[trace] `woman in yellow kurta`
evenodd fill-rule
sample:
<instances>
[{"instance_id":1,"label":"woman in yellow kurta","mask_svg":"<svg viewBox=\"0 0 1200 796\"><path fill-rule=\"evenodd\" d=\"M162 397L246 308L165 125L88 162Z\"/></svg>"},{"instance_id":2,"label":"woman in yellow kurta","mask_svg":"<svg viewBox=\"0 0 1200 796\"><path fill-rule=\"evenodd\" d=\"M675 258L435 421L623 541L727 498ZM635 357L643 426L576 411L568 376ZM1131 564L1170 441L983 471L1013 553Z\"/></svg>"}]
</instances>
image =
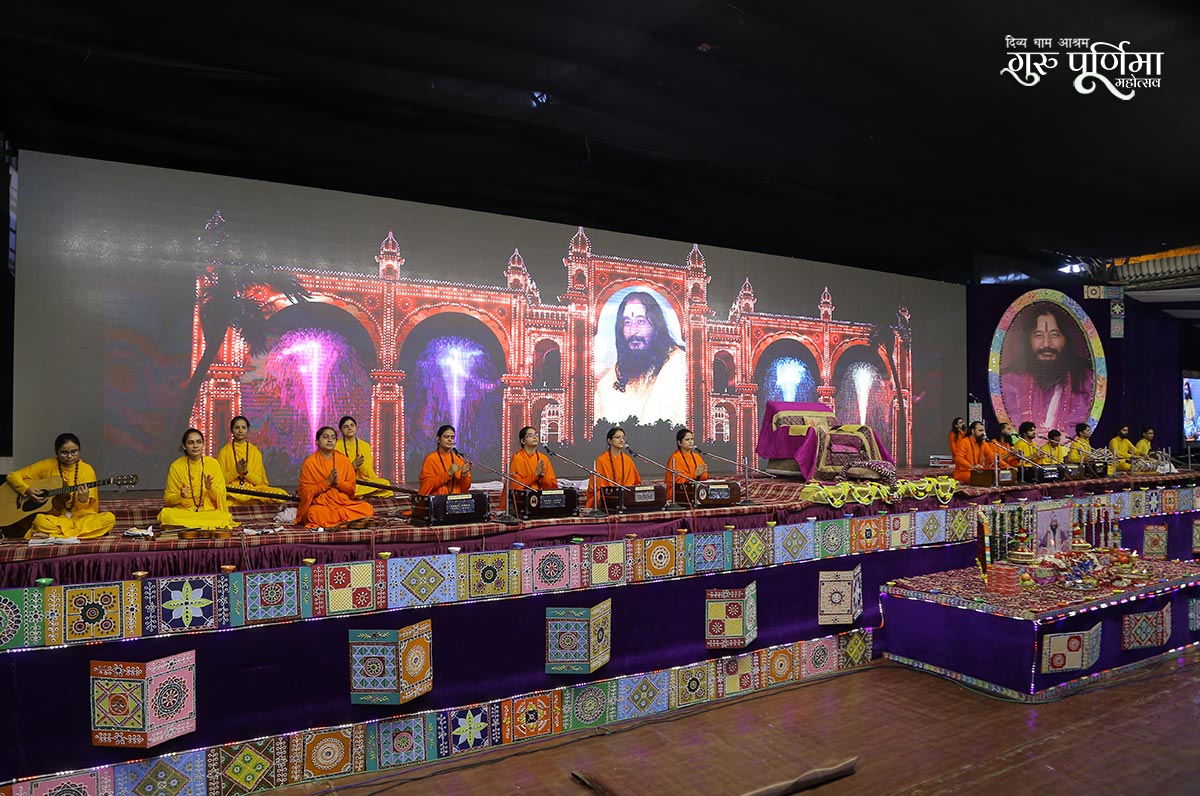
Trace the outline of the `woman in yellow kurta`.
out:
<instances>
[{"instance_id":1,"label":"woman in yellow kurta","mask_svg":"<svg viewBox=\"0 0 1200 796\"><path fill-rule=\"evenodd\" d=\"M357 436L357 422L352 416L344 416L338 421L342 437L339 449L351 462L355 472L356 479L362 479L380 483L390 483L377 476L373 468L373 458L370 445ZM355 497L393 497L393 492L368 486L356 485Z\"/></svg>"},{"instance_id":2,"label":"woman in yellow kurta","mask_svg":"<svg viewBox=\"0 0 1200 796\"><path fill-rule=\"evenodd\" d=\"M227 486L251 490L279 494L286 499L288 493L284 490L270 485L265 470L261 453L257 447L248 441L249 422L247 418L239 415L230 422L232 441L220 449L217 456ZM226 497L231 504L273 503L282 501L273 501L268 498L245 495L229 492Z\"/></svg>"},{"instance_id":3,"label":"woman in yellow kurta","mask_svg":"<svg viewBox=\"0 0 1200 796\"><path fill-rule=\"evenodd\" d=\"M437 432L437 448L425 457L419 475L419 493L423 495L454 494L462 494L469 490L472 482L471 463L454 451L456 431L452 425L442 425Z\"/></svg>"},{"instance_id":4,"label":"woman in yellow kurta","mask_svg":"<svg viewBox=\"0 0 1200 796\"><path fill-rule=\"evenodd\" d=\"M677 449L670 457L667 463L666 483L669 500L675 501L676 487L688 483L692 480L702 480L708 477L708 469L706 463L694 450L696 446L693 432L689 429L683 428L677 432Z\"/></svg>"},{"instance_id":5,"label":"woman in yellow kurta","mask_svg":"<svg viewBox=\"0 0 1200 796\"><path fill-rule=\"evenodd\" d=\"M602 478L592 477L587 504L587 508L595 508L597 504L597 491L616 484L623 486L636 486L641 483L640 475L632 458L623 451L626 445L624 430L620 427L612 427L607 434L608 449L596 459L594 469Z\"/></svg>"},{"instance_id":6,"label":"woman in yellow kurta","mask_svg":"<svg viewBox=\"0 0 1200 796\"><path fill-rule=\"evenodd\" d=\"M185 454L171 463L164 492L164 507L158 515L158 522L162 527L216 529L231 528L233 521L227 505L225 482L220 465L215 459L203 455L204 436L198 429L190 429L183 435L181 449Z\"/></svg>"},{"instance_id":7,"label":"woman in yellow kurta","mask_svg":"<svg viewBox=\"0 0 1200 796\"><path fill-rule=\"evenodd\" d=\"M107 534L115 525L115 515L110 512L99 512L99 489L78 487L75 491L54 498L52 507L48 512L35 514L32 525L25 538L65 537L94 538ZM31 487L29 482L58 477L64 486L83 485L97 480L94 469L81 459L81 446L77 435L65 433L55 438L54 449L57 457L45 459L9 474L6 481L19 493L40 500L45 498L45 489Z\"/></svg>"},{"instance_id":8,"label":"woman in yellow kurta","mask_svg":"<svg viewBox=\"0 0 1200 796\"><path fill-rule=\"evenodd\" d=\"M337 449L337 432L328 426L319 429L316 436L317 450L303 461L298 490L301 501L297 513L296 522L311 528L322 527L332 529L337 527L352 528L366 527L368 518L374 516L374 509L368 502L354 499L356 486L354 469L351 461Z\"/></svg>"}]
</instances>

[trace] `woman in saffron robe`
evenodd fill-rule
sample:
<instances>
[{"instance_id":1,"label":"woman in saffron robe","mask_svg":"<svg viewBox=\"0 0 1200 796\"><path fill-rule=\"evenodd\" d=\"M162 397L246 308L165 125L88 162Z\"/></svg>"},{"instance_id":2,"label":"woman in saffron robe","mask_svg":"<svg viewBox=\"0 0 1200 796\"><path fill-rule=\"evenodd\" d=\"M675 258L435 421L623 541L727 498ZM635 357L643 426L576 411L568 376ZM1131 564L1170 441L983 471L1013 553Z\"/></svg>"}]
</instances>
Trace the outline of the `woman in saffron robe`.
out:
<instances>
[{"instance_id":1,"label":"woman in saffron robe","mask_svg":"<svg viewBox=\"0 0 1200 796\"><path fill-rule=\"evenodd\" d=\"M248 441L249 420L240 414L231 421L230 426L232 441L220 449L217 456L227 486L251 490L278 494L286 499L288 493L284 490L270 485L263 463L262 455L257 447ZM255 496L244 495L228 492L227 497L231 504L250 504L272 502L283 502Z\"/></svg>"},{"instance_id":2,"label":"woman in saffron robe","mask_svg":"<svg viewBox=\"0 0 1200 796\"><path fill-rule=\"evenodd\" d=\"M673 452L667 463L666 480L668 499L674 501L677 487L690 482L689 480L702 480L708 477L708 469L706 464L700 456L694 452L696 446L693 432L689 429L683 428L677 432L677 450Z\"/></svg>"},{"instance_id":3,"label":"woman in saffron robe","mask_svg":"<svg viewBox=\"0 0 1200 796\"><path fill-rule=\"evenodd\" d=\"M378 477L373 467L373 457L370 445L357 436L357 422L352 416L344 416L339 421L339 429L342 435L339 451L351 461L355 477L379 483L389 483ZM365 497L375 497L388 498L393 497L393 492L384 489L356 484L355 496L360 498Z\"/></svg>"},{"instance_id":4,"label":"woman in saffron robe","mask_svg":"<svg viewBox=\"0 0 1200 796\"><path fill-rule=\"evenodd\" d=\"M611 428L607 434L608 449L596 459L594 468L603 478L592 478L587 503L587 508L595 508L598 502L596 497L598 490L617 484L623 486L636 486L641 483L640 475L632 458L625 451L625 431L620 426Z\"/></svg>"},{"instance_id":5,"label":"woman in saffron robe","mask_svg":"<svg viewBox=\"0 0 1200 796\"><path fill-rule=\"evenodd\" d=\"M333 428L326 426L319 429L316 436L317 450L304 460L300 474L298 491L301 501L297 511L296 522L310 528L323 527L329 529L338 527L353 528L366 528L368 518L374 516L374 509L368 502L354 499L356 485L354 468L351 460L338 450L338 435Z\"/></svg>"},{"instance_id":6,"label":"woman in saffron robe","mask_svg":"<svg viewBox=\"0 0 1200 796\"><path fill-rule=\"evenodd\" d=\"M520 446L511 459L510 468L513 488L522 488L534 490L557 489L558 483L552 464L546 454L538 451L539 437L537 430L531 426L521 428L518 435ZM503 492L504 499L502 505L507 506L509 484L507 480Z\"/></svg>"},{"instance_id":7,"label":"woman in saffron robe","mask_svg":"<svg viewBox=\"0 0 1200 796\"><path fill-rule=\"evenodd\" d=\"M423 495L454 494L462 494L469 490L472 482L471 463L454 451L456 435L454 427L450 425L442 425L437 432L437 448L425 457L419 475L419 493Z\"/></svg>"},{"instance_id":8,"label":"woman in saffron robe","mask_svg":"<svg viewBox=\"0 0 1200 796\"><path fill-rule=\"evenodd\" d=\"M227 505L226 485L220 464L214 459L203 455L204 437L198 429L187 429L181 441L181 451L185 454L171 463L164 492L164 508L159 512L158 521L161 526L179 528L222 529L233 527L233 521Z\"/></svg>"},{"instance_id":9,"label":"woman in saffron robe","mask_svg":"<svg viewBox=\"0 0 1200 796\"><path fill-rule=\"evenodd\" d=\"M102 537L115 526L115 515L110 512L99 512L99 493L97 488L87 489L79 488L56 499L49 512L34 514L32 524L24 538L71 537L84 539ZM44 500L45 490L31 487L29 482L55 477L60 478L64 487L96 481L95 469L81 459L81 446L77 435L65 433L56 437L54 445L56 457L45 459L8 474L7 481L18 494Z\"/></svg>"}]
</instances>

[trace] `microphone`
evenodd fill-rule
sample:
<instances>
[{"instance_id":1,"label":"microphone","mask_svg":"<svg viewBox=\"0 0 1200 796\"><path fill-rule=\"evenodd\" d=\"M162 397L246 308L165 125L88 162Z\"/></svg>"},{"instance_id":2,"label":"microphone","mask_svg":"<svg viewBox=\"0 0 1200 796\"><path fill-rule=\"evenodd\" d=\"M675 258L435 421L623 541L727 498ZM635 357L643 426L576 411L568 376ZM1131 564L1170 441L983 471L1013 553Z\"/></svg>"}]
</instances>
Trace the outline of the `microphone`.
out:
<instances>
[{"instance_id":1,"label":"microphone","mask_svg":"<svg viewBox=\"0 0 1200 796\"><path fill-rule=\"evenodd\" d=\"M548 445L543 445L543 449L548 455L557 457L560 455L556 451L552 450Z\"/></svg>"},{"instance_id":2,"label":"microphone","mask_svg":"<svg viewBox=\"0 0 1200 796\"><path fill-rule=\"evenodd\" d=\"M452 447L452 453L466 459L467 457L459 451L456 447Z\"/></svg>"}]
</instances>

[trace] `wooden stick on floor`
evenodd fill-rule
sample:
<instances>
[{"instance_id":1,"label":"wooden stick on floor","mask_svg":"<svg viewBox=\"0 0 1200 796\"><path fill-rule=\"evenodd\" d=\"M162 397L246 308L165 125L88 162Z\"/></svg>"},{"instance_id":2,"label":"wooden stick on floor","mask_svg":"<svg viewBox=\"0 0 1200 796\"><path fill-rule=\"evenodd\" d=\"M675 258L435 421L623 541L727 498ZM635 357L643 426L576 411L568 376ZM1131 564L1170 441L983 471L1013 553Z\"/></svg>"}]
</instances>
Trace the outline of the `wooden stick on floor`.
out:
<instances>
[{"instance_id":1,"label":"wooden stick on floor","mask_svg":"<svg viewBox=\"0 0 1200 796\"><path fill-rule=\"evenodd\" d=\"M828 767L813 769L792 780L773 784L742 794L742 796L786 796L808 790L855 773L859 757L854 757ZM592 773L572 771L570 777L589 788L599 796L625 796L600 777Z\"/></svg>"}]
</instances>

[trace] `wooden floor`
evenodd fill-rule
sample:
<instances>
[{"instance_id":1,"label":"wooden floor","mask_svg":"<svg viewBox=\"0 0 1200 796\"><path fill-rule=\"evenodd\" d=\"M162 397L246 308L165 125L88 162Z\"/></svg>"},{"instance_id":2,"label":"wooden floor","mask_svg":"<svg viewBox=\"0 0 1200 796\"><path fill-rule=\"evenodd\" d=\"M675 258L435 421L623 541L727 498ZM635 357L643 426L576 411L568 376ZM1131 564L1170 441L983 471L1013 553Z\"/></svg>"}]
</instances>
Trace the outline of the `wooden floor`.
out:
<instances>
[{"instance_id":1,"label":"wooden floor","mask_svg":"<svg viewBox=\"0 0 1200 796\"><path fill-rule=\"evenodd\" d=\"M569 779L572 771L597 773L613 787L613 796L737 795L858 755L857 774L810 791L828 796L1057 795L1170 796L1200 792L1200 654L1195 651L1055 703L1027 705L991 698L942 679L885 662L842 675L645 720L614 724L605 731L578 732L535 743L520 744L413 769L372 773L273 791L287 796L407 794L571 794L593 796L594 792Z\"/></svg>"}]
</instances>

